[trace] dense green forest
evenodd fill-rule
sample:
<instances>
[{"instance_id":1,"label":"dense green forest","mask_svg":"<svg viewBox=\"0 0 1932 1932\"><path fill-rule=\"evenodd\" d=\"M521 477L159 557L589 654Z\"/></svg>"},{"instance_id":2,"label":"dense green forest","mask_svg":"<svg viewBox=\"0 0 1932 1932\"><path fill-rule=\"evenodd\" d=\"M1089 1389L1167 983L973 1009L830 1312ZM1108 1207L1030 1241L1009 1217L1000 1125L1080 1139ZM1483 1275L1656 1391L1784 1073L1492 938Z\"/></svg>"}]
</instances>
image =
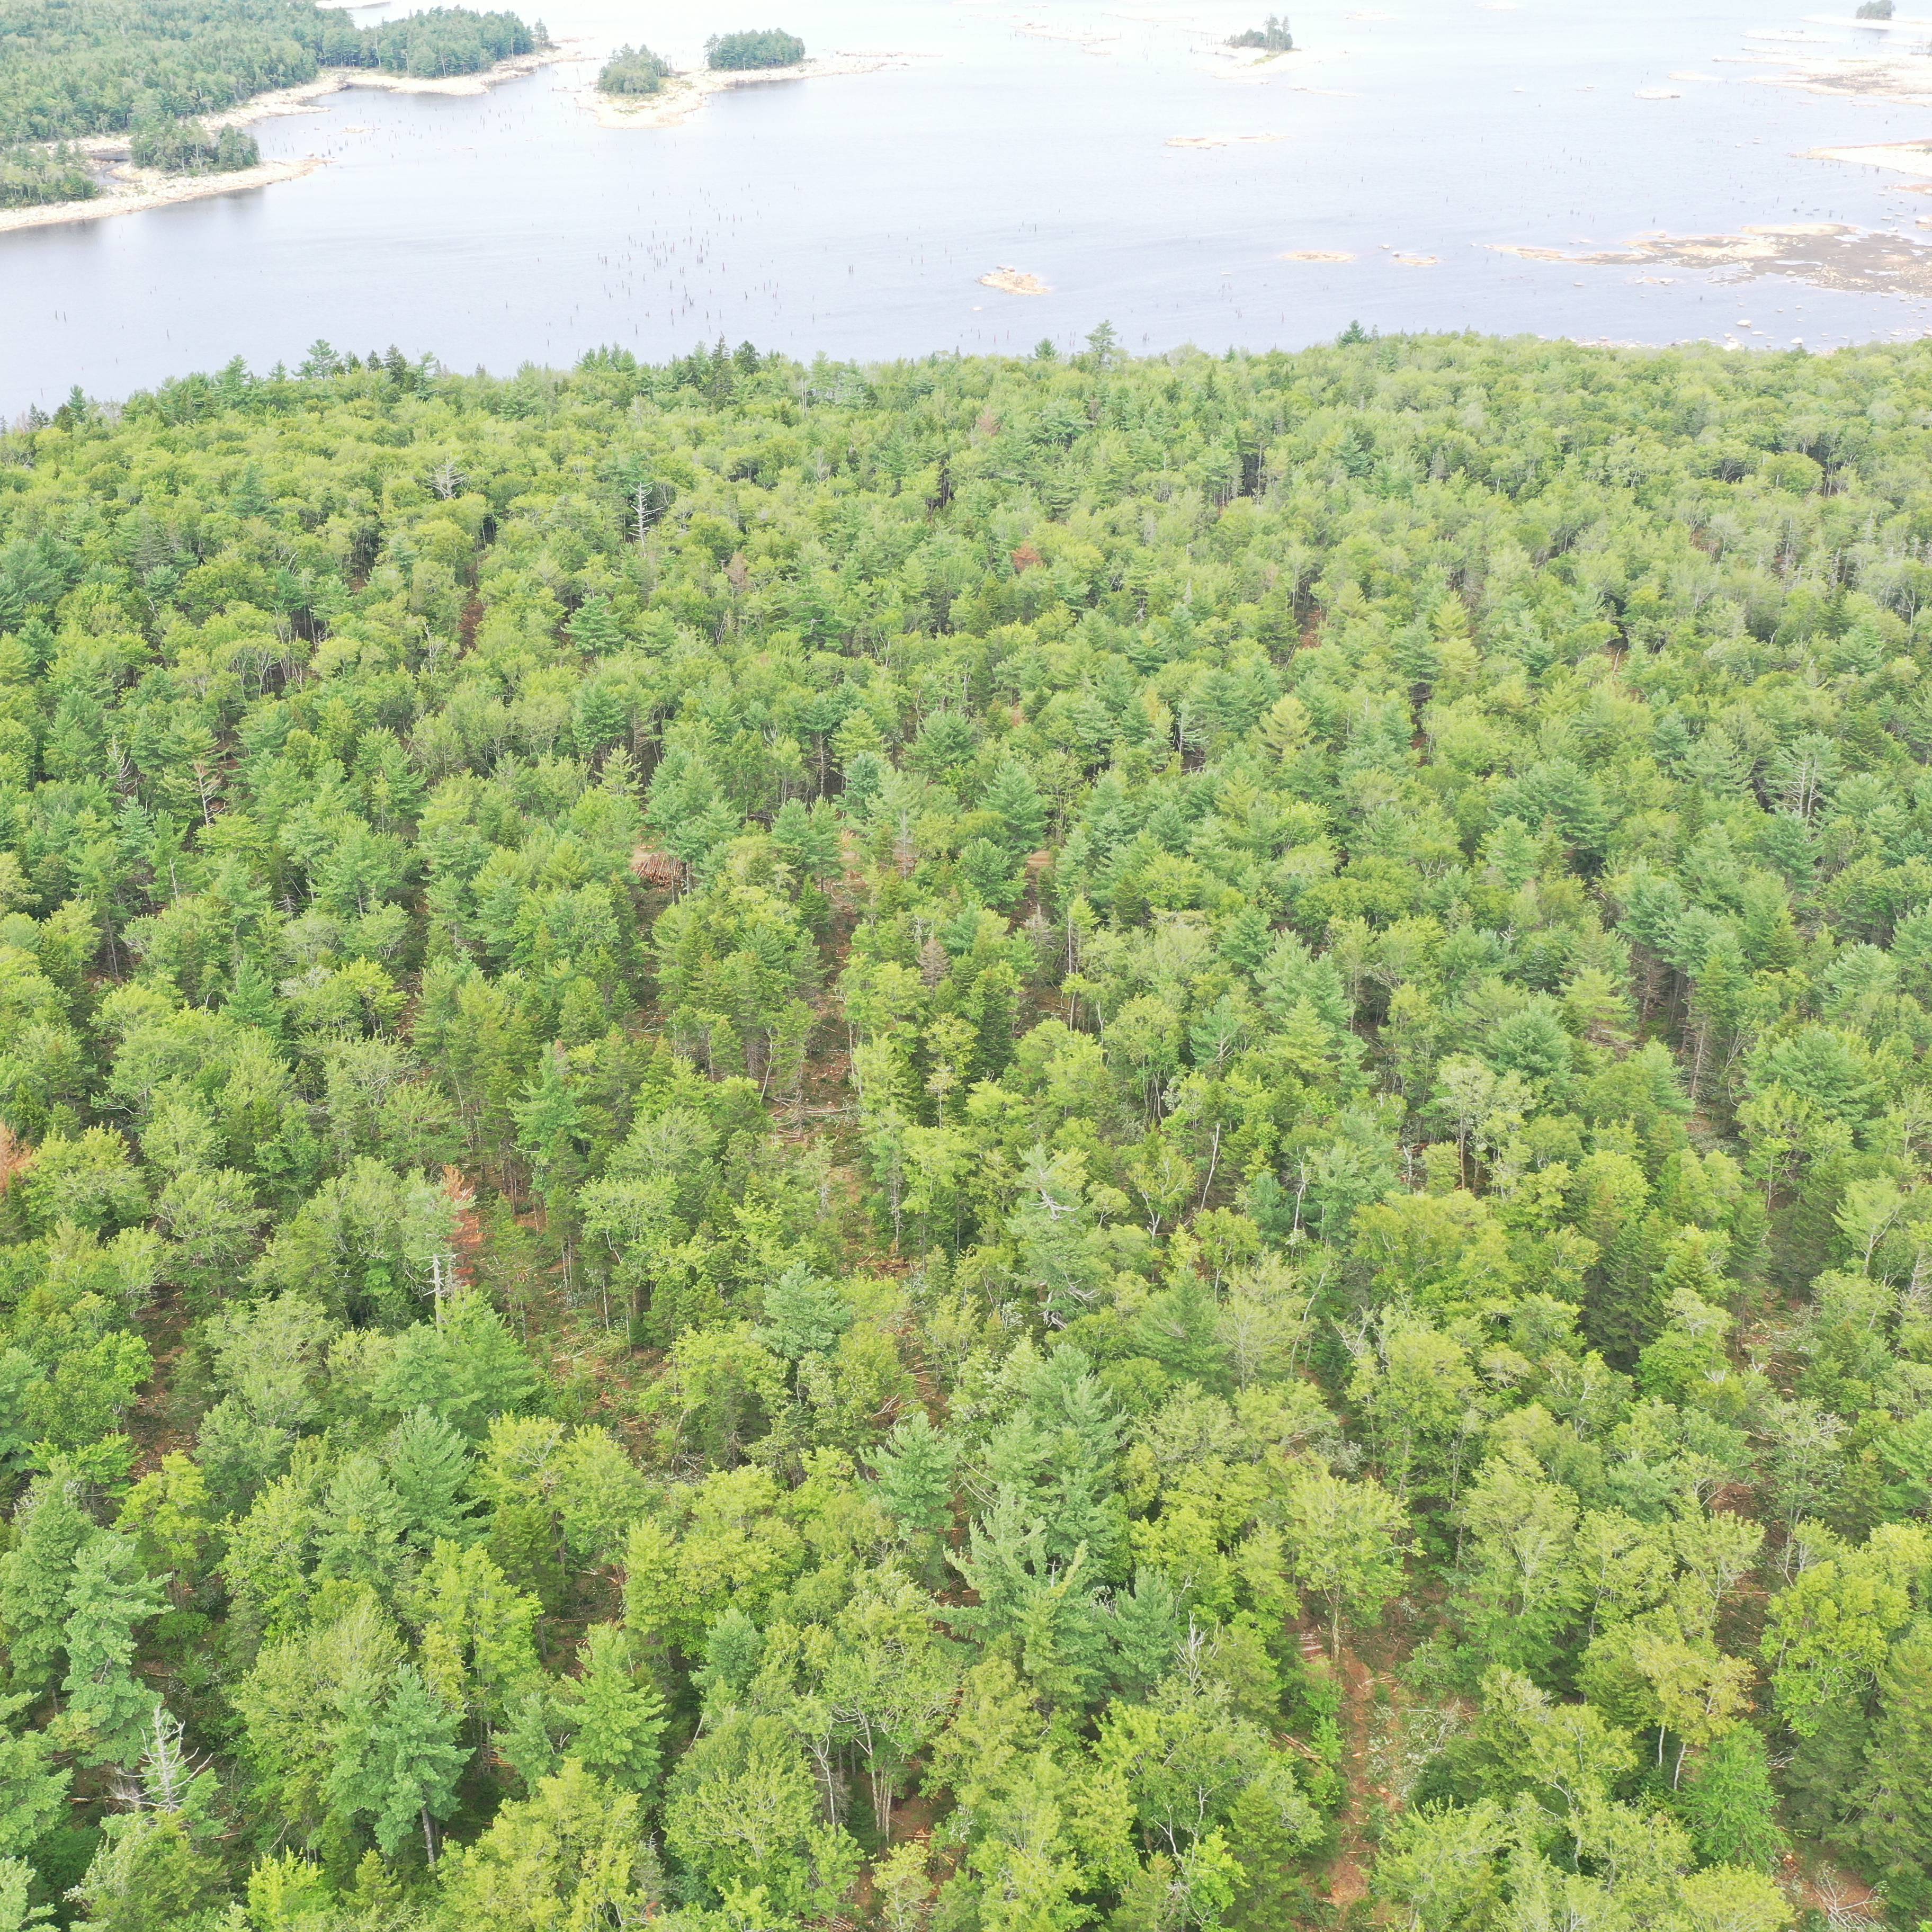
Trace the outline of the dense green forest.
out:
<instances>
[{"instance_id":1,"label":"dense green forest","mask_svg":"<svg viewBox=\"0 0 1932 1932\"><path fill-rule=\"evenodd\" d=\"M659 92L674 71L668 62L646 47L626 45L618 50L600 70L598 88L604 92L624 95L649 96Z\"/></svg>"},{"instance_id":2,"label":"dense green forest","mask_svg":"<svg viewBox=\"0 0 1932 1932\"><path fill-rule=\"evenodd\" d=\"M0 1928L57 1917L107 1932L875 1926L896 1932L1274 1932L1344 1924L1426 1932L1750 1932L1932 1918L1932 351L1881 347L1815 358L1445 338L1126 363L1103 327L1082 355L854 368L717 350L652 369L616 351L501 381L318 345L296 376L230 369L0 438Z\"/></svg>"},{"instance_id":3,"label":"dense green forest","mask_svg":"<svg viewBox=\"0 0 1932 1932\"><path fill-rule=\"evenodd\" d=\"M197 120L140 123L134 130L130 145L130 157L136 165L178 173L231 172L256 166L260 159L258 143L243 129L231 127L214 130Z\"/></svg>"},{"instance_id":4,"label":"dense green forest","mask_svg":"<svg viewBox=\"0 0 1932 1932\"><path fill-rule=\"evenodd\" d=\"M84 157L64 143L45 147L0 147L0 208L34 206L93 197L98 191L97 182Z\"/></svg>"},{"instance_id":5,"label":"dense green forest","mask_svg":"<svg viewBox=\"0 0 1932 1932\"><path fill-rule=\"evenodd\" d=\"M0 207L89 197L95 190L92 175L70 154L44 144L141 129L154 152L182 150L183 171L250 165L231 140L226 156L194 117L231 107L256 94L314 80L323 67L366 67L424 78L476 71L548 44L541 23L532 29L514 14L440 8L369 28L358 28L343 10L305 0L0 0Z\"/></svg>"},{"instance_id":6,"label":"dense green forest","mask_svg":"<svg viewBox=\"0 0 1932 1932\"><path fill-rule=\"evenodd\" d=\"M355 58L346 64L376 67L390 73L416 77L440 77L478 72L505 60L531 53L550 44L542 21L532 28L513 13L479 13L464 8L439 7L364 29Z\"/></svg>"},{"instance_id":7,"label":"dense green forest","mask_svg":"<svg viewBox=\"0 0 1932 1932\"><path fill-rule=\"evenodd\" d=\"M712 38L706 44L708 66L715 70L742 70L795 65L805 58L806 50L803 40L781 28L734 32Z\"/></svg>"}]
</instances>

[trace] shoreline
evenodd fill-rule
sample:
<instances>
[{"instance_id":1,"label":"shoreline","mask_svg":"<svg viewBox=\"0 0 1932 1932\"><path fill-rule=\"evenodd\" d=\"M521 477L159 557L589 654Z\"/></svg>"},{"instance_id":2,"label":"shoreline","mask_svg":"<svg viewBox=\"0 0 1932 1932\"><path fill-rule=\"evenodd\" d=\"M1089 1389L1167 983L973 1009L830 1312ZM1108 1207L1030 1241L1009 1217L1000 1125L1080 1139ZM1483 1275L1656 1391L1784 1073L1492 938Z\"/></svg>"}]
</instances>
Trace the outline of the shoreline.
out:
<instances>
[{"instance_id":1,"label":"shoreline","mask_svg":"<svg viewBox=\"0 0 1932 1932\"><path fill-rule=\"evenodd\" d=\"M322 157L309 157L294 160L262 164L253 168L212 174L169 176L156 170L132 170L116 177L96 198L0 211L0 235L39 227L81 224L122 214L142 212L226 194L250 191L304 177L328 164Z\"/></svg>"},{"instance_id":2,"label":"shoreline","mask_svg":"<svg viewBox=\"0 0 1932 1932\"><path fill-rule=\"evenodd\" d=\"M504 83L579 58L574 41L509 58L474 74L441 77L414 77L363 68L332 68L322 70L314 80L254 96L232 108L198 117L210 128L244 127L262 120L320 112L316 104L341 92L362 89L412 95L480 98ZM126 151L127 142L121 136L95 136L71 144L84 150L106 154Z\"/></svg>"},{"instance_id":3,"label":"shoreline","mask_svg":"<svg viewBox=\"0 0 1932 1932\"><path fill-rule=\"evenodd\" d=\"M307 177L328 164L320 155L261 163L249 169L214 173L174 175L133 166L125 136L92 136L68 143L79 152L110 165L99 195L89 199L0 210L0 235L35 228L83 223L259 189ZM428 79L388 74L372 68L327 68L313 81L260 94L227 110L199 117L210 128L239 128L265 119L322 112L319 102L353 88L401 94L478 97L500 85L560 62L580 58L568 47L560 46L508 59L473 74Z\"/></svg>"},{"instance_id":4,"label":"shoreline","mask_svg":"<svg viewBox=\"0 0 1932 1932\"><path fill-rule=\"evenodd\" d=\"M658 93L643 97L605 94L593 84L580 92L580 104L601 127L617 129L668 128L683 124L698 113L715 95L746 86L870 74L908 65L914 56L900 53L833 53L783 68L727 70L702 70L670 76Z\"/></svg>"}]
</instances>

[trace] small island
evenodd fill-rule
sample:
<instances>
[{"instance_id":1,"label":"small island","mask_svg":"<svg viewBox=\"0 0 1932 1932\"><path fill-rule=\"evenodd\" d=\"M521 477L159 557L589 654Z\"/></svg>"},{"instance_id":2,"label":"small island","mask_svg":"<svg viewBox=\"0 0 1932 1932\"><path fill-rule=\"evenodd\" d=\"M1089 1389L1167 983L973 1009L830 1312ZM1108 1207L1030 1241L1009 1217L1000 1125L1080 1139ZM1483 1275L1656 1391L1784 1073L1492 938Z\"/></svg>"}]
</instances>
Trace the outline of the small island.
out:
<instances>
[{"instance_id":1,"label":"small island","mask_svg":"<svg viewBox=\"0 0 1932 1932\"><path fill-rule=\"evenodd\" d=\"M1294 42L1286 18L1270 14L1262 28L1250 29L1228 38L1225 44L1232 48L1262 51L1270 55L1294 51Z\"/></svg>"},{"instance_id":2,"label":"small island","mask_svg":"<svg viewBox=\"0 0 1932 1932\"><path fill-rule=\"evenodd\" d=\"M659 94L674 73L670 64L646 47L625 45L602 68L597 87L603 93L632 98L647 98Z\"/></svg>"},{"instance_id":3,"label":"small island","mask_svg":"<svg viewBox=\"0 0 1932 1932\"><path fill-rule=\"evenodd\" d=\"M614 128L661 128L678 125L694 116L713 94L742 86L875 71L902 62L893 55L842 55L808 58L805 42L786 30L774 28L713 35L705 44L704 69L681 73L647 47L623 46L604 63L595 88L586 92L586 104L601 125Z\"/></svg>"}]
</instances>

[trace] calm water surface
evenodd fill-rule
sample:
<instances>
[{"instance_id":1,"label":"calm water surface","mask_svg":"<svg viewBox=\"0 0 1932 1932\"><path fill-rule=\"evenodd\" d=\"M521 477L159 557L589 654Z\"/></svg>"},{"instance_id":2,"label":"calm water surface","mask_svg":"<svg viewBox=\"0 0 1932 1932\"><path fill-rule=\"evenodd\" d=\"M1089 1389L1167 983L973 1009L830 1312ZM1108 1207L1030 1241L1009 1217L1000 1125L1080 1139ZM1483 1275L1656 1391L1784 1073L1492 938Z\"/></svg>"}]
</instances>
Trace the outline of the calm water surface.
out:
<instances>
[{"instance_id":1,"label":"calm water surface","mask_svg":"<svg viewBox=\"0 0 1932 1932\"><path fill-rule=\"evenodd\" d=\"M323 154L330 164L304 180L136 215L0 236L0 416L62 400L71 385L111 397L241 355L257 368L297 360L316 337L358 351L394 344L460 368L565 362L603 342L656 358L721 335L794 352L871 358L1067 343L1106 317L1132 349L1304 345L1357 320L1385 330L1466 328L1652 342L1727 335L1749 316L1756 341L1824 345L1932 329L1932 304L1895 295L1832 293L1778 280L1737 286L1709 272L1538 262L1493 253L1492 244L1613 246L1646 230L1699 234L1766 223L1833 220L1912 235L1932 200L1900 192L1899 176L1802 157L1816 146L1932 137L1932 112L1767 87L1741 59L1764 31L1830 36L1787 0L1325 0L1292 10L1300 53L1244 76L1213 48L1282 0L1179 7L1136 0L690 0L675 4L521 0L584 57L471 100L354 92L257 130L268 158ZM693 64L705 34L772 14L821 50L893 50L919 57L893 71L742 90L670 130L599 129L580 104L597 56L631 39ZM978 281L1001 263L1040 276L1052 294L1013 297ZM1172 147L1174 136L1268 136L1205 149ZM1351 254L1347 263L1289 262L1295 250Z\"/></svg>"}]
</instances>

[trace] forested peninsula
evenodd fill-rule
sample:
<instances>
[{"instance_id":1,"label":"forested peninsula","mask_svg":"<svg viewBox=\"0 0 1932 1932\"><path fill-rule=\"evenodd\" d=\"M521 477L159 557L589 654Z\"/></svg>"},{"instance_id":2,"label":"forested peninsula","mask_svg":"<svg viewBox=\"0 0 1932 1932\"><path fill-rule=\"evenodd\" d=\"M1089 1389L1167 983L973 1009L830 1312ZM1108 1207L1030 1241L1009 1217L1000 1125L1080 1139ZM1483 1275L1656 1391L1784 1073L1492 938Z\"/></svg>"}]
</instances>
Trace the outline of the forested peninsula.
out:
<instances>
[{"instance_id":1,"label":"forested peninsula","mask_svg":"<svg viewBox=\"0 0 1932 1932\"><path fill-rule=\"evenodd\" d=\"M199 117L230 112L260 95L314 83L326 69L364 72L420 82L475 74L548 47L547 32L512 14L440 7L364 29L341 9L305 0L0 0L0 211L90 200L102 192L86 142L124 137L135 165L175 175L238 172L260 162L255 140L231 125L211 130Z\"/></svg>"},{"instance_id":2,"label":"forested peninsula","mask_svg":"<svg viewBox=\"0 0 1932 1932\"><path fill-rule=\"evenodd\" d=\"M652 368L616 350L502 380L317 344L298 374L229 369L108 406L80 395L0 440L0 1922L149 1932L874 1928L930 1932L1772 1931L1932 1917L1932 351L1880 346L1820 358L1440 338L1126 362L1102 327L1080 354L858 368L718 349Z\"/></svg>"}]
</instances>

